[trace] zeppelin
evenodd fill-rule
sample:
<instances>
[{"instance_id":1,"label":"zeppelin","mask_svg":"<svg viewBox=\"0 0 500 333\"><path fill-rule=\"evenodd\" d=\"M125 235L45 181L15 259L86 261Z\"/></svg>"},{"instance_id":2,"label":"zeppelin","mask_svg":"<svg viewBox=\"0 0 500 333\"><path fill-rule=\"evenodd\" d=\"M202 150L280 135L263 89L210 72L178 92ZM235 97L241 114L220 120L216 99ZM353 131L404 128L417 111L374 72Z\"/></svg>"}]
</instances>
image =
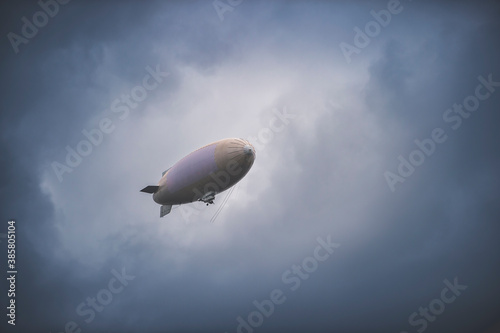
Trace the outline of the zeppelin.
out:
<instances>
[{"instance_id":1,"label":"zeppelin","mask_svg":"<svg viewBox=\"0 0 500 333\"><path fill-rule=\"evenodd\" d=\"M230 138L211 143L194 151L176 163L170 168L163 172L162 177L157 185L146 186L141 192L153 194L153 200L160 205L160 218L166 215L171 211L172 205L177 205L200 201L208 205L214 203L215 195L224 191L236 184L248 173L254 162L256 155L254 147L246 140L237 138Z\"/></svg>"}]
</instances>

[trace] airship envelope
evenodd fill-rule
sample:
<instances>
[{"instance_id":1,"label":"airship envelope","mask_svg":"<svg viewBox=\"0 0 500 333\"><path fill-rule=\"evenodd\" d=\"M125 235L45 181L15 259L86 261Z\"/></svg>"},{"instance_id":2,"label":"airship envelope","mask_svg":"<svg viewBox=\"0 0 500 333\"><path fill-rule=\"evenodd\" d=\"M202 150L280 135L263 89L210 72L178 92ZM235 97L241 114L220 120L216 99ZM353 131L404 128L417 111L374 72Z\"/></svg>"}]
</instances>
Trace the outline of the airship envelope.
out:
<instances>
[{"instance_id":1,"label":"airship envelope","mask_svg":"<svg viewBox=\"0 0 500 333\"><path fill-rule=\"evenodd\" d=\"M214 203L215 195L224 191L233 186L245 176L253 165L256 155L254 147L246 140L237 138L230 138L214 142L198 149L186 156L164 172L158 184L147 186L140 191L153 194L153 200L161 205L160 218L169 213L173 205L177 205L189 203L196 201L204 201L207 205Z\"/></svg>"}]
</instances>

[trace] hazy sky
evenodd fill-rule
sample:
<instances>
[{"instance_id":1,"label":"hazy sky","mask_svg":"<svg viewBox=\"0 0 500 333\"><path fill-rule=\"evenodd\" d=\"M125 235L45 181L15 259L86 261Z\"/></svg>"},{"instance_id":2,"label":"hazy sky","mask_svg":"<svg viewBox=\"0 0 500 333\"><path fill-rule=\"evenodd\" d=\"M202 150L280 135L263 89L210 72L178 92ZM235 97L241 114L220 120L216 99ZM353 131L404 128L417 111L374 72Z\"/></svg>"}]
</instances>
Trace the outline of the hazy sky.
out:
<instances>
[{"instance_id":1,"label":"hazy sky","mask_svg":"<svg viewBox=\"0 0 500 333\"><path fill-rule=\"evenodd\" d=\"M430 332L485 332L500 319L500 160L499 156L500 86L500 6L492 1L315 1L71 1L67 4L44 0L2 2L1 7L1 190L0 240L3 283L0 295L2 332ZM235 188L214 222L210 223L228 193L219 194L211 207L198 203L179 207L160 220L158 205L140 188L158 183L162 172L188 153L208 143L228 137L248 138L256 147L256 161L248 174ZM16 326L8 325L7 230L9 218L16 220Z\"/></svg>"}]
</instances>

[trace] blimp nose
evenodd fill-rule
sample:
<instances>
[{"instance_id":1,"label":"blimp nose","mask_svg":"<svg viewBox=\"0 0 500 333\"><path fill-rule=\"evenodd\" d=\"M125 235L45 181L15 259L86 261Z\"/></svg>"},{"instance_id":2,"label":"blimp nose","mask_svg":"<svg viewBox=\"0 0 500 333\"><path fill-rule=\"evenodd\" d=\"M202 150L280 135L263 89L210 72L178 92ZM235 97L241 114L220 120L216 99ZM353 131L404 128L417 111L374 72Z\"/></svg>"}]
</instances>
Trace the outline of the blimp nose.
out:
<instances>
[{"instance_id":1,"label":"blimp nose","mask_svg":"<svg viewBox=\"0 0 500 333\"><path fill-rule=\"evenodd\" d=\"M243 148L245 155L246 155L250 156L255 154L253 147L249 145L245 145Z\"/></svg>"},{"instance_id":2,"label":"blimp nose","mask_svg":"<svg viewBox=\"0 0 500 333\"><path fill-rule=\"evenodd\" d=\"M243 148L243 152L245 157L248 162L253 163L255 159L256 155L255 148L247 141Z\"/></svg>"},{"instance_id":3,"label":"blimp nose","mask_svg":"<svg viewBox=\"0 0 500 333\"><path fill-rule=\"evenodd\" d=\"M256 153L255 149L251 143L247 140L238 138L235 138L228 142L227 151L227 155L230 160L236 162L241 165L252 165L256 157Z\"/></svg>"}]
</instances>

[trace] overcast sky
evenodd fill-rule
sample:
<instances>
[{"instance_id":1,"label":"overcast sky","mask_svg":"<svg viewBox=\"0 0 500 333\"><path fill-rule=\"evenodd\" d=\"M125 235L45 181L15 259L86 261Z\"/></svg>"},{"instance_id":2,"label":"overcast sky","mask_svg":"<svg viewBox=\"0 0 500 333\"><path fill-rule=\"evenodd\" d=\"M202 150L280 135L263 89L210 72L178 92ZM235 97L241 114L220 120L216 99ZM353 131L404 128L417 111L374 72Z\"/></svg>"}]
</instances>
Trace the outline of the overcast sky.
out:
<instances>
[{"instance_id":1,"label":"overcast sky","mask_svg":"<svg viewBox=\"0 0 500 333\"><path fill-rule=\"evenodd\" d=\"M0 228L2 280L0 300L2 332L415 332L485 332L500 319L500 157L500 113L500 5L490 2L392 1L192 1L72 1L66 4L7 1L0 4L1 26L1 207ZM255 165L233 191L220 193L211 207L198 203L177 207L163 219L150 195L138 191L147 185L156 185L162 172L188 153L208 143L230 137L247 138L257 148ZM7 323L7 230L9 218L16 220L16 326Z\"/></svg>"}]
</instances>

